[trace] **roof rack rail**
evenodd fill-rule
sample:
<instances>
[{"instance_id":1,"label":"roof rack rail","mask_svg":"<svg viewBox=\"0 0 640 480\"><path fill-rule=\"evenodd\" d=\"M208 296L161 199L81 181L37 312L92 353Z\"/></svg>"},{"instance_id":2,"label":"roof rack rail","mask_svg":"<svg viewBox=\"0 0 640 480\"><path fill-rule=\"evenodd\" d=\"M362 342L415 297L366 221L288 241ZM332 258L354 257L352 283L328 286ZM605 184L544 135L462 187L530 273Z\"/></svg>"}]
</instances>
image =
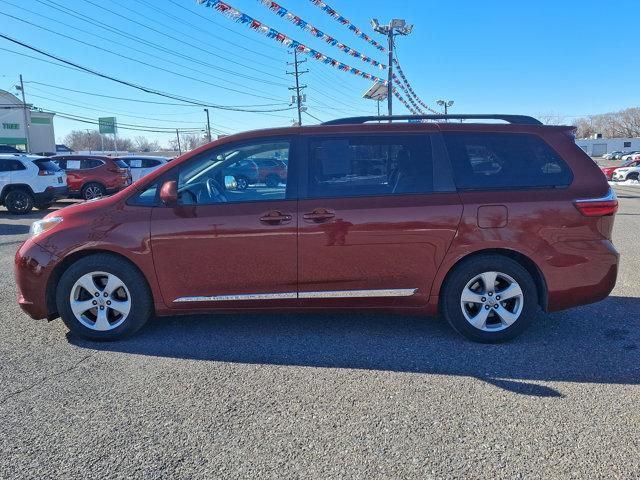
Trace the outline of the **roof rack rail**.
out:
<instances>
[{"instance_id":1,"label":"roof rack rail","mask_svg":"<svg viewBox=\"0 0 640 480\"><path fill-rule=\"evenodd\" d=\"M530 116L501 114L458 114L450 115L438 114L436 115L405 115L383 116L365 116L351 117L332 120L322 123L322 125L338 125L361 124L374 121L416 120L501 120L512 124L529 125L542 125L542 122Z\"/></svg>"}]
</instances>

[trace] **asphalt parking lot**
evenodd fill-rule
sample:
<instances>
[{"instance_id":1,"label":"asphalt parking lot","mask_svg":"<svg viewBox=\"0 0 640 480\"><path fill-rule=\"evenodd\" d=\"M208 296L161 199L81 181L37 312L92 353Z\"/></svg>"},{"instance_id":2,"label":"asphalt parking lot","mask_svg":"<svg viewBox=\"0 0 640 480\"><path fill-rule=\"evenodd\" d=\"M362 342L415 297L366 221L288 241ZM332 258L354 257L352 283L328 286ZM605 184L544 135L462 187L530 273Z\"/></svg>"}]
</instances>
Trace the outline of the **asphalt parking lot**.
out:
<instances>
[{"instance_id":1,"label":"asphalt parking lot","mask_svg":"<svg viewBox=\"0 0 640 480\"><path fill-rule=\"evenodd\" d=\"M640 474L640 345L640 187L618 187L620 207L613 239L622 256L618 283L610 298L600 303L540 317L533 327L517 340L505 345L477 345L459 338L439 319L384 314L196 316L155 319L133 339L97 345L69 336L61 322L32 321L18 308L12 270L14 252L27 234L30 222L43 215L40 211L21 218L0 213L0 478L364 478L538 478L543 477L638 478Z\"/></svg>"}]
</instances>

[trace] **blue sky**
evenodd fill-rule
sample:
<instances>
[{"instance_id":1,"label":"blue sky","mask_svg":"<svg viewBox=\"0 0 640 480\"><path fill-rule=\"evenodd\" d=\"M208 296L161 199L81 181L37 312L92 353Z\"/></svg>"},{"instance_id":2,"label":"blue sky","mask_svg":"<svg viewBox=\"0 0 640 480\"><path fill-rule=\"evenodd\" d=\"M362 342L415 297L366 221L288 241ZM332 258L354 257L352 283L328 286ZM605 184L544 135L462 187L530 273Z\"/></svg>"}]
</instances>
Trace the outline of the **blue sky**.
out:
<instances>
[{"instance_id":1,"label":"blue sky","mask_svg":"<svg viewBox=\"0 0 640 480\"><path fill-rule=\"evenodd\" d=\"M369 34L384 42L368 25L372 15L385 22L392 17L404 18L415 25L412 35L397 40L398 57L414 90L430 106L439 98L455 100L454 112L498 112L563 116L568 121L577 116L613 111L640 104L637 20L640 16L640 2L620 0L613 7L601 2L572 0L562 1L543 0L523 2L501 0L437 2L433 1L329 0L330 5ZM283 46L191 0L111 0L0 0L0 11L54 31L47 31L0 14L1 32L65 58L131 82L216 104L235 105L276 105L255 108L287 108L293 78L284 74L291 57ZM89 118L115 115L120 123L169 128L203 128L205 115L201 107L129 102L61 90L54 86L106 95L156 102L173 102L100 78L1 50L0 89L10 89L21 72L26 82L27 101L46 109ZM311 71L303 76L310 113L321 120L376 112L375 103L360 98L371 83L309 59L304 67ZM231 5L295 39L330 56L371 73L383 73L325 43L269 11L256 0L228 0ZM280 0L280 4L313 25L359 51L386 63L386 57L306 0ZM231 133L248 129L289 125L296 114L292 111L263 114L211 110L212 128ZM74 129L93 128L89 125L57 117L55 126L58 139ZM145 135L166 144L171 135L119 130L122 136ZM0 39L0 47L35 56L39 55ZM131 59L100 51L89 44L104 48ZM103 26L118 29L130 37L107 30ZM407 113L398 103L394 113ZM317 123L306 115L304 123ZM59 6L74 10L65 14ZM115 13L98 8L100 4ZM78 39L64 38L54 32Z\"/></svg>"}]
</instances>

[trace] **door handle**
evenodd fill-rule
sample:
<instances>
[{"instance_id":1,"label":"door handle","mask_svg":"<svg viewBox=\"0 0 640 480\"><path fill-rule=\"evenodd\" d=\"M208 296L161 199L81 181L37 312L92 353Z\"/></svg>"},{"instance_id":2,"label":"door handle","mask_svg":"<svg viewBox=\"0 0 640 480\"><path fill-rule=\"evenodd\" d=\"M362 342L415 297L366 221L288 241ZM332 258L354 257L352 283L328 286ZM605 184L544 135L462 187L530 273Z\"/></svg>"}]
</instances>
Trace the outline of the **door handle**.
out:
<instances>
[{"instance_id":1,"label":"door handle","mask_svg":"<svg viewBox=\"0 0 640 480\"><path fill-rule=\"evenodd\" d=\"M284 214L279 211L275 210L267 213L259 218L261 222L266 224L275 225L288 222L292 220L292 215Z\"/></svg>"},{"instance_id":2,"label":"door handle","mask_svg":"<svg viewBox=\"0 0 640 480\"><path fill-rule=\"evenodd\" d=\"M335 217L335 212L322 208L317 208L311 212L303 215L303 219L312 222L317 223L321 223L329 220Z\"/></svg>"}]
</instances>

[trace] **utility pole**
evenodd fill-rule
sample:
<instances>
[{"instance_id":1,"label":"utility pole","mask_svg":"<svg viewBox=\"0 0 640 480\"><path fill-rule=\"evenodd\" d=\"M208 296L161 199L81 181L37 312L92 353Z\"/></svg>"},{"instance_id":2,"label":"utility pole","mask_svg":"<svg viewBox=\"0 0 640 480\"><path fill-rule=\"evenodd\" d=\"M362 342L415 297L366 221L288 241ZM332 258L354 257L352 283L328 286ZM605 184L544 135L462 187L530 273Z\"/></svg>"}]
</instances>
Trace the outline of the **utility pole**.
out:
<instances>
[{"instance_id":1,"label":"utility pole","mask_svg":"<svg viewBox=\"0 0 640 480\"><path fill-rule=\"evenodd\" d=\"M179 134L179 130L177 128L176 130L176 134L177 142L179 153L180 156L182 154L181 150L181 146Z\"/></svg>"},{"instance_id":2,"label":"utility pole","mask_svg":"<svg viewBox=\"0 0 640 480\"><path fill-rule=\"evenodd\" d=\"M208 108L204 108L205 113L206 111L207 123L207 134L208 142L211 142L212 140L211 134L210 119L209 114L209 110Z\"/></svg>"},{"instance_id":3,"label":"utility pole","mask_svg":"<svg viewBox=\"0 0 640 480\"><path fill-rule=\"evenodd\" d=\"M21 73L19 76L20 84L17 88L21 91L22 100L23 104L23 114L25 130L26 146L25 144L26 153L30 153L30 148L31 144L28 118L27 109L28 108L26 103L23 79Z\"/></svg>"},{"instance_id":4,"label":"utility pole","mask_svg":"<svg viewBox=\"0 0 640 480\"><path fill-rule=\"evenodd\" d=\"M393 72L394 50L394 37L398 35L402 35L406 36L412 32L413 25L407 25L406 21L402 19L394 19L390 21L389 25L380 25L378 20L374 18L371 20L371 24L374 30L375 31L384 35L388 38L388 93L387 101L388 107L388 115L391 117L393 113Z\"/></svg>"},{"instance_id":5,"label":"utility pole","mask_svg":"<svg viewBox=\"0 0 640 480\"><path fill-rule=\"evenodd\" d=\"M301 91L308 87L305 85L300 85L299 80L299 76L305 73L309 73L309 70L299 71L299 65L306 62L306 58L305 60L298 61L297 51L298 50L294 49L294 63L287 63L287 65L294 65L294 72L285 72L290 75L295 75L295 87L289 87L289 90L295 90L296 94L294 99L292 96L292 104L296 104L297 108L298 120L298 125L302 126L302 119L301 112L306 111L306 107L302 104L307 99L301 95Z\"/></svg>"}]
</instances>

